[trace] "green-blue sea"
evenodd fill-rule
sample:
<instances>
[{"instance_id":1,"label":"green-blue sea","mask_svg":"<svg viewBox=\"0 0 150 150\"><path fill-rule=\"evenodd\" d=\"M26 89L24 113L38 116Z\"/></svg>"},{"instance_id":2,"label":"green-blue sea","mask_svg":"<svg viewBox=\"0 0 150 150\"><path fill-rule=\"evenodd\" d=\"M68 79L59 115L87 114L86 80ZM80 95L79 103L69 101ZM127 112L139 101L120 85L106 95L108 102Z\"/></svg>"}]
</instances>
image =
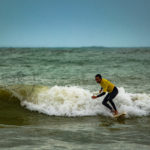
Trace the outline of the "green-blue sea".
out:
<instances>
[{"instance_id":1,"label":"green-blue sea","mask_svg":"<svg viewBox=\"0 0 150 150\"><path fill-rule=\"evenodd\" d=\"M150 48L117 48L95 47L81 47L79 48L0 48L0 149L9 150L42 150L115 150L150 150ZM100 87L95 81L95 74L101 74L103 78L108 79L118 87L119 92L114 101L120 113L125 112L126 114L124 117L117 119L113 117L109 110L102 105L102 101L105 96L93 100L90 96L98 94Z\"/></svg>"}]
</instances>

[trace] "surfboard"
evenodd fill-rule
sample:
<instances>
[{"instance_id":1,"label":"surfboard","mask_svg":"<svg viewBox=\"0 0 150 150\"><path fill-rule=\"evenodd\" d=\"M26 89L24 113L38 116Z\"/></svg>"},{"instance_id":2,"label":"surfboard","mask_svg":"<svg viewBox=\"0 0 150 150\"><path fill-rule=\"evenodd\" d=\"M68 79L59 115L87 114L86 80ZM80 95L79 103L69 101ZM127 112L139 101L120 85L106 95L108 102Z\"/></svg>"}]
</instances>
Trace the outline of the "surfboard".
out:
<instances>
[{"instance_id":1,"label":"surfboard","mask_svg":"<svg viewBox=\"0 0 150 150\"><path fill-rule=\"evenodd\" d=\"M124 112L122 113L120 113L116 115L114 115L114 118L118 118L116 119L121 118L125 117L126 113Z\"/></svg>"}]
</instances>

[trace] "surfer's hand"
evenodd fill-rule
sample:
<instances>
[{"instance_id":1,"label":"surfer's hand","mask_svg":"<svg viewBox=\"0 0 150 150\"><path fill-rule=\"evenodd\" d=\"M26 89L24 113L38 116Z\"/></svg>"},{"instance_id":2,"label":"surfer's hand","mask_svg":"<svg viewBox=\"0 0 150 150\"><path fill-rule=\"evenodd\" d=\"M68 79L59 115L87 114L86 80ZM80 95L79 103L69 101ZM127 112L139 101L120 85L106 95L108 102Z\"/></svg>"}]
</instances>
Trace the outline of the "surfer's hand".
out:
<instances>
[{"instance_id":1,"label":"surfer's hand","mask_svg":"<svg viewBox=\"0 0 150 150\"><path fill-rule=\"evenodd\" d=\"M92 99L96 99L98 97L96 96L92 96Z\"/></svg>"}]
</instances>

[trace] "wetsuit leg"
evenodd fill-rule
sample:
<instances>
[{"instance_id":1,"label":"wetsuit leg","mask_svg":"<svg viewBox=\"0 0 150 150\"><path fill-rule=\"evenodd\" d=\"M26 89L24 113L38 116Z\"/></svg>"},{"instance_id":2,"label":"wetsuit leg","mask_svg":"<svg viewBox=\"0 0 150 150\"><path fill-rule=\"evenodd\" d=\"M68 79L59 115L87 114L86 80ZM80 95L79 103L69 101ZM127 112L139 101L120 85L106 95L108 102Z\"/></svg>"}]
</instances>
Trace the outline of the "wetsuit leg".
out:
<instances>
[{"instance_id":1,"label":"wetsuit leg","mask_svg":"<svg viewBox=\"0 0 150 150\"><path fill-rule=\"evenodd\" d=\"M109 92L110 95L108 99L112 106L115 111L117 110L115 105L113 101L113 100L116 96L118 94L118 90L115 86L113 90L110 94Z\"/></svg>"},{"instance_id":2,"label":"wetsuit leg","mask_svg":"<svg viewBox=\"0 0 150 150\"><path fill-rule=\"evenodd\" d=\"M112 107L107 103L109 100L109 98L110 94L108 93L102 102L102 104L111 110L112 110Z\"/></svg>"}]
</instances>

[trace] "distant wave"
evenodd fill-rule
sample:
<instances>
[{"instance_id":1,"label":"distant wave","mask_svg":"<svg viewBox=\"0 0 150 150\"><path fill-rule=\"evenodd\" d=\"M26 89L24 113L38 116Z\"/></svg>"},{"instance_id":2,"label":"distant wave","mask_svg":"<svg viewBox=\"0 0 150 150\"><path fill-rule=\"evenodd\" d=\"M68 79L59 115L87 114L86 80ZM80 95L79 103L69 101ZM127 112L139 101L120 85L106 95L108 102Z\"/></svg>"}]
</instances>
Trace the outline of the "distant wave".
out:
<instances>
[{"instance_id":1,"label":"distant wave","mask_svg":"<svg viewBox=\"0 0 150 150\"><path fill-rule=\"evenodd\" d=\"M10 101L18 102L19 101L22 107L24 107L29 110L32 111L36 111L47 115L62 116L69 116L67 117L76 116L94 116L98 115L109 116L111 117L112 115L107 108L106 108L101 104L103 97L99 98L95 100L92 100L91 97L93 93L80 87L70 86L71 87L65 86L57 86L49 87L43 86L21 85L15 85L13 86L6 87L0 89L0 102L4 101L8 101L6 102L11 105ZM125 112L127 113L126 117L141 116L146 116L150 115L150 95L148 94L134 94L125 92L124 88L119 88L119 93L115 99L113 100L116 104L119 111L120 112Z\"/></svg>"}]
</instances>

